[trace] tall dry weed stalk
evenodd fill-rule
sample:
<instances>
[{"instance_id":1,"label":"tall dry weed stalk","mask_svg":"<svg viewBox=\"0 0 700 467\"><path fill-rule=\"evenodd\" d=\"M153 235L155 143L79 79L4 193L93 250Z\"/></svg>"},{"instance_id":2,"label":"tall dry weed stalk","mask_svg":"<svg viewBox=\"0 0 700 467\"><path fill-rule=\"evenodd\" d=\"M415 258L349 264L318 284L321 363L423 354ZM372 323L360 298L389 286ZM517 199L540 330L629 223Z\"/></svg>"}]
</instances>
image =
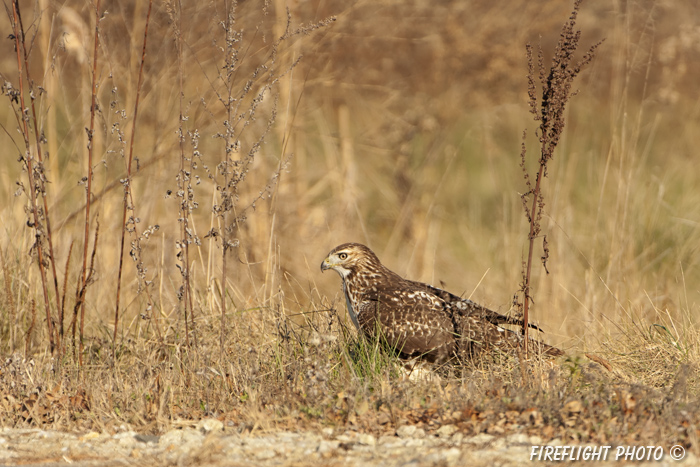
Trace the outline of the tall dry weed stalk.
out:
<instances>
[{"instance_id":1,"label":"tall dry weed stalk","mask_svg":"<svg viewBox=\"0 0 700 467\"><path fill-rule=\"evenodd\" d=\"M122 181L124 189L121 229L120 247L118 261L119 265L118 269L117 286L115 305L112 350L113 358L116 358L117 338L119 318L125 239L127 232L135 234L135 239L130 253L136 264L139 281L139 292L144 288L148 289L148 284L145 278L145 272L141 257L141 239L137 230L138 217L136 214L132 188L133 173L132 168L138 111L144 77L144 69L148 36L148 28L151 16L152 0L150 0L148 6L145 22L141 55L132 121L132 125L128 153L126 178ZM149 308L156 332L160 339L160 329L149 292L146 290L149 303ZM147 229L148 233L157 230L157 226ZM131 214L127 220L127 213Z\"/></svg>"},{"instance_id":2,"label":"tall dry weed stalk","mask_svg":"<svg viewBox=\"0 0 700 467\"><path fill-rule=\"evenodd\" d=\"M83 357L85 310L85 298L87 291L88 279L92 274L92 269L88 275L87 267L90 231L90 218L93 176L93 158L95 142L95 117L98 111L97 102L98 85L97 80L97 67L99 47L100 27L101 16L100 11L100 0L96 0L93 5L95 15L93 61L92 62L91 85L90 127L87 131L88 146L87 163L87 175L85 180L86 200L83 247L83 258L80 282L76 296L76 303L74 311L74 320L79 309L80 312L79 351L79 364L83 365ZM73 326L73 340L75 352L75 326ZM97 245L97 231L96 229L94 249Z\"/></svg>"},{"instance_id":3,"label":"tall dry weed stalk","mask_svg":"<svg viewBox=\"0 0 700 467\"><path fill-rule=\"evenodd\" d=\"M196 156L196 139L193 134L189 136L194 148L191 157L185 156L185 147L186 139L184 126L185 116L183 103L184 97L184 61L182 19L182 2L178 0L172 3L169 10L176 42L178 69L178 146L180 154L180 162L179 171L176 177L177 183L177 195L180 200L180 204L178 221L180 228L180 237L176 244L178 251L177 255L182 282L179 293L184 312L186 345L189 345L189 321L192 317L193 307L191 282L190 249L191 244L202 244L190 226L190 218L193 212L197 207L192 181L192 177L198 162Z\"/></svg>"},{"instance_id":4,"label":"tall dry weed stalk","mask_svg":"<svg viewBox=\"0 0 700 467\"><path fill-rule=\"evenodd\" d=\"M14 90L9 82L3 83L3 93L10 98L11 104L19 103L20 108L14 111L25 145L25 154L19 158L28 175L30 207L30 219L26 222L35 231L35 242L31 250L35 252L40 272L50 349L53 354L60 346L60 339L49 301L46 266L51 263L57 300L58 300L58 282L55 267L45 183L46 179L41 149L44 136L39 133L34 102L38 96L29 72L28 53L25 32L22 24L20 9L18 0L13 0L10 18L13 28L13 38L17 60L18 82L18 90ZM30 119L29 109L25 103L24 80L26 76L32 112L36 159L31 146L29 125ZM44 207L40 207L38 198L42 198ZM46 249L44 243L48 243L48 255Z\"/></svg>"},{"instance_id":5,"label":"tall dry weed stalk","mask_svg":"<svg viewBox=\"0 0 700 467\"><path fill-rule=\"evenodd\" d=\"M537 55L537 72L542 94L538 100L535 73L535 61L531 44L526 44L526 53L528 64L528 90L530 111L539 126L536 132L540 145L540 156L538 169L533 187L530 175L526 167L526 133L524 131L520 160L527 191L521 195L524 212L529 224L527 261L523 265L523 278L519 291L521 302L516 297L516 302L523 315L524 353L528 355L528 331L530 305L532 301L531 290L531 278L535 239L541 235L541 223L545 205L542 189L542 179L548 175L547 168L565 127L565 109L569 98L573 95L571 87L574 79L585 65L590 63L600 42L591 46L581 59L574 63L573 59L579 43L581 31L574 31L577 16L582 0L576 0L570 18L563 26L549 70L545 69L543 49L539 45ZM547 274L547 262L549 251L546 234L542 238L543 253L540 259Z\"/></svg>"},{"instance_id":6,"label":"tall dry weed stalk","mask_svg":"<svg viewBox=\"0 0 700 467\"><path fill-rule=\"evenodd\" d=\"M211 79L212 87L217 97L216 105L223 110L226 117L222 124L222 130L214 136L224 143L220 161L213 170L203 164L207 177L213 182L217 198L212 208L218 220L218 226L211 229L206 236L221 242L221 285L220 346L223 353L226 330L227 299L230 253L240 245L239 233L250 212L256 210L256 203L270 198L289 159L288 155L281 155L279 164L257 195L241 203L241 189L266 138L275 124L277 113L278 97L276 90L280 80L294 69L301 59L301 55L286 64L278 59L281 45L298 35L307 34L334 21L332 17L311 25L292 29L290 12L286 11L286 25L282 35L276 38L269 48L265 56L251 71L248 76L241 76L242 65L249 57L250 44L244 42L244 29L237 29L237 4L233 2L227 5L224 18L218 21L224 35L223 55L216 79ZM201 156L197 146L199 133L195 129L190 135L193 147L191 163ZM183 198L190 195L183 190L181 194L188 210L194 207L193 200ZM185 231L184 245L197 240L189 231ZM261 107L266 100L271 103L262 115ZM252 125L262 117L266 123L259 126ZM261 26L259 25L251 32L256 36ZM259 133L250 135L255 127ZM194 175L185 173L187 180ZM268 15L267 11L263 9L263 16ZM188 271L182 272L187 279Z\"/></svg>"}]
</instances>

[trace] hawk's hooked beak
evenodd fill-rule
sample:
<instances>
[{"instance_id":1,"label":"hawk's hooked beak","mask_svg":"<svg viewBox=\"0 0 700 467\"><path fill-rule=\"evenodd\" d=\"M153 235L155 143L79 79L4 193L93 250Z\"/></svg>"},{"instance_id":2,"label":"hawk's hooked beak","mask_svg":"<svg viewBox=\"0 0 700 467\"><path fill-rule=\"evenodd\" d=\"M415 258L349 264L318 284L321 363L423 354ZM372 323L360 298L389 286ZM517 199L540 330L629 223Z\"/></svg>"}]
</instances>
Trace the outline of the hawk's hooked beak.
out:
<instances>
[{"instance_id":1,"label":"hawk's hooked beak","mask_svg":"<svg viewBox=\"0 0 700 467\"><path fill-rule=\"evenodd\" d=\"M331 269L332 266L330 264L329 257L326 257L321 264L321 272L322 272L326 270Z\"/></svg>"}]
</instances>

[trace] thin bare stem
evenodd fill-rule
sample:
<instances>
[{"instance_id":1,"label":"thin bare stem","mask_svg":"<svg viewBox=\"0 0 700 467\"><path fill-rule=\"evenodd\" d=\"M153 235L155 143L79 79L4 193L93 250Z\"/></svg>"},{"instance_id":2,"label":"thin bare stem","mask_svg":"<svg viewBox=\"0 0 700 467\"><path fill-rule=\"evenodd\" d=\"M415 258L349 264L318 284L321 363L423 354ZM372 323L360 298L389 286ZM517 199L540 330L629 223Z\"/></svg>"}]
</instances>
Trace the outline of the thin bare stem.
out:
<instances>
[{"instance_id":1,"label":"thin bare stem","mask_svg":"<svg viewBox=\"0 0 700 467\"><path fill-rule=\"evenodd\" d=\"M537 235L538 227L534 220L537 215L537 209L541 202L542 197L540 188L545 166L545 164L540 164L533 194L532 205L530 209L530 230L528 236L529 241L525 280L523 288L524 295L523 310L524 349L525 357L528 358L529 325L529 304L531 300L530 292L531 282L532 258L534 250L534 241Z\"/></svg>"},{"instance_id":2,"label":"thin bare stem","mask_svg":"<svg viewBox=\"0 0 700 467\"><path fill-rule=\"evenodd\" d=\"M71 261L74 243L75 242L71 241L68 252L65 264L64 271L64 280L59 311L59 322L63 323L64 312L65 308L65 301L67 294L67 288L69 272L70 263Z\"/></svg>"},{"instance_id":3,"label":"thin bare stem","mask_svg":"<svg viewBox=\"0 0 700 467\"><path fill-rule=\"evenodd\" d=\"M90 126L87 134L88 138L88 173L86 183L86 202L83 251L83 261L81 275L81 291L78 295L76 305L76 309L80 308L79 361L81 367L83 363L83 344L84 328L85 300L87 284L87 266L89 235L90 214L93 171L94 134L96 109L97 103L97 64L99 44L100 0L96 0L95 5L95 19L94 48L92 68L91 91Z\"/></svg>"}]
</instances>

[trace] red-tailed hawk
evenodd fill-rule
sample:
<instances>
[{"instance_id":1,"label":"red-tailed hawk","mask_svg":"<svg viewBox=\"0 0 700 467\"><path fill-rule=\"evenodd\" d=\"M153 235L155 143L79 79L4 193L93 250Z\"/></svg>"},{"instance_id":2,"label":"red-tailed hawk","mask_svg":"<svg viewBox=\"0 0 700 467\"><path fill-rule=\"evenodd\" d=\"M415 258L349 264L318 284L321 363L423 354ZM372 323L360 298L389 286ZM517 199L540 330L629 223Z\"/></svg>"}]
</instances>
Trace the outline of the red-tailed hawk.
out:
<instances>
[{"instance_id":1,"label":"red-tailed hawk","mask_svg":"<svg viewBox=\"0 0 700 467\"><path fill-rule=\"evenodd\" d=\"M333 269L340 275L349 315L355 326L371 339L381 336L389 347L396 350L402 358L420 357L430 363L442 363L456 359L468 359L484 351L492 350L511 351L522 343L522 336L499 325L504 324L522 325L522 321L499 314L473 302L427 284L405 279L383 266L375 254L366 246L354 243L345 243L333 249L321 264L321 271ZM560 356L564 353L556 348L533 340L530 348L550 356Z\"/></svg>"}]
</instances>

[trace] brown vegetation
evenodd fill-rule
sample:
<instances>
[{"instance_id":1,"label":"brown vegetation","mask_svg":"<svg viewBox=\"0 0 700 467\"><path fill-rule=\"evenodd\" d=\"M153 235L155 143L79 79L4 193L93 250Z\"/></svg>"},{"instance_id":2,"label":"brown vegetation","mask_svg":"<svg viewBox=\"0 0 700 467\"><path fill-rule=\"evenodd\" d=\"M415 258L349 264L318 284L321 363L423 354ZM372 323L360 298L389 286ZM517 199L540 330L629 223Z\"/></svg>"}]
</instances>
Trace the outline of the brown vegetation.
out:
<instances>
[{"instance_id":1,"label":"brown vegetation","mask_svg":"<svg viewBox=\"0 0 700 467\"><path fill-rule=\"evenodd\" d=\"M533 268L531 319L546 331L547 340L576 354L596 350L614 365L613 377L573 357L554 366L480 363L438 383L404 381L394 361L359 342L347 322L335 277L320 277L316 265L331 246L354 239L370 245L401 275L443 286L506 313L519 284L527 227L521 208L520 135L528 120L526 43L542 41L545 58L552 55L561 25L572 8L567 2L488 1L412 2L303 2L286 10L280 0L263 7L256 2L154 2L148 26L146 54L142 57L149 1L120 0L97 12L83 1L48 2L21 2L22 27L3 43L0 66L5 104L0 107L0 139L6 161L0 174L2 208L0 326L0 425L35 425L65 429L109 429L126 423L140 430L161 431L179 420L215 415L252 429L298 424L340 424L373 431L402 423L454 423L465 432L533 430L571 442L681 443L697 451L698 412L689 409L699 396L700 198L697 164L700 15L694 3L584 1L578 20L586 45L606 39L594 62L581 72L567 110L567 124L549 172L542 226L549 245L548 276ZM62 335L84 304L85 327L73 342ZM13 13L10 9L0 29L13 32ZM121 233L125 232L125 262L120 268ZM537 152L536 137L527 138L528 151ZM115 302L121 269L120 302Z\"/></svg>"}]
</instances>

